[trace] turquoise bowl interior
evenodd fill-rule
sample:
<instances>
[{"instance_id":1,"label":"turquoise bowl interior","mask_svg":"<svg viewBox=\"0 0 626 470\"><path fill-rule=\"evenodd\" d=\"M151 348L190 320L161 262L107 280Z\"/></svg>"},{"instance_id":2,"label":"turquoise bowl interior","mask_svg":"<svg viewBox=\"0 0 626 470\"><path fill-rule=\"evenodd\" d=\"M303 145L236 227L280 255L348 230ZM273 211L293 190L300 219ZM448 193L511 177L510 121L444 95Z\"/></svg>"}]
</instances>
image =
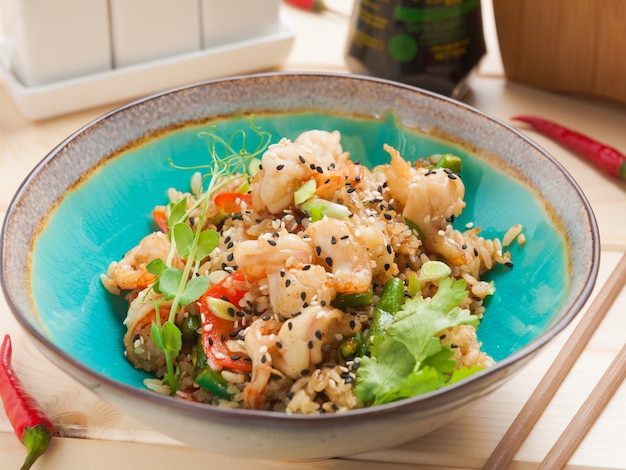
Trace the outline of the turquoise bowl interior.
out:
<instances>
[{"instance_id":1,"label":"turquoise bowl interior","mask_svg":"<svg viewBox=\"0 0 626 470\"><path fill-rule=\"evenodd\" d=\"M574 181L554 159L507 125L454 101L394 83L358 77L311 74L267 74L199 84L141 100L106 115L72 135L49 154L31 173L16 195L5 221L2 254L2 280L7 300L18 320L52 359L90 388L111 389L131 398L174 409L187 406L196 411L195 404L177 403L142 389L146 374L133 368L123 355L125 302L104 290L99 278L112 260L117 260L153 228L150 212L155 204L165 204L169 186L187 191L192 172L171 165L190 167L210 162L204 133L211 125L225 140L241 130L246 131L246 149L258 145L247 121L252 113L256 124L276 141L282 137L295 138L300 132L311 129L340 130L344 147L354 159L371 166L389 161L382 143L392 144L407 158L419 158L435 153L453 153L462 157L467 207L454 224L461 229L470 223L482 228L483 237L502 236L513 224L523 224L527 243L511 245L514 268L497 267L489 276L497 286L478 331L484 350L497 361L494 367L445 390L370 411L360 410L353 413L367 420L367 414L414 407L440 399L448 410L469 401L465 398L487 393L511 374L571 321L591 292L597 273L599 245L595 221L586 199ZM260 416L289 429L289 417L260 412L227 410L257 420ZM339 451L285 453L286 458L314 458L342 455ZM407 440L417 435L408 431Z\"/></svg>"}]
</instances>

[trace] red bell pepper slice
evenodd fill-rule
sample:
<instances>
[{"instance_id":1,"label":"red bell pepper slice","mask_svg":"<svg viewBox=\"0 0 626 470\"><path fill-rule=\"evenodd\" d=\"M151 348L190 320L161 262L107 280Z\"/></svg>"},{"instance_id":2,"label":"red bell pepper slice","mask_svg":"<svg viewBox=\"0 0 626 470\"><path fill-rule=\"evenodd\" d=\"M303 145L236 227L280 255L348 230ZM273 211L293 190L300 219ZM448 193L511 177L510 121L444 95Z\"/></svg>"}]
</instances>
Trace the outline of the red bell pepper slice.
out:
<instances>
[{"instance_id":1,"label":"red bell pepper slice","mask_svg":"<svg viewBox=\"0 0 626 470\"><path fill-rule=\"evenodd\" d=\"M209 297L226 300L237 307L246 292L245 277L241 271L236 271L211 287L196 303L202 316L202 345L209 363L225 368L247 371L252 371L252 363L247 355L233 354L228 348L226 343L237 330L235 326L236 321L231 321L218 317L208 306L206 300Z\"/></svg>"},{"instance_id":2,"label":"red bell pepper slice","mask_svg":"<svg viewBox=\"0 0 626 470\"><path fill-rule=\"evenodd\" d=\"M242 213L242 205L251 206L252 202L252 195L247 193L231 192L224 192L216 195L213 202L225 212L230 214L235 213Z\"/></svg>"},{"instance_id":3,"label":"red bell pepper slice","mask_svg":"<svg viewBox=\"0 0 626 470\"><path fill-rule=\"evenodd\" d=\"M152 211L152 217L160 231L164 233L168 233L169 229L168 223L168 219L165 206L156 206Z\"/></svg>"}]
</instances>

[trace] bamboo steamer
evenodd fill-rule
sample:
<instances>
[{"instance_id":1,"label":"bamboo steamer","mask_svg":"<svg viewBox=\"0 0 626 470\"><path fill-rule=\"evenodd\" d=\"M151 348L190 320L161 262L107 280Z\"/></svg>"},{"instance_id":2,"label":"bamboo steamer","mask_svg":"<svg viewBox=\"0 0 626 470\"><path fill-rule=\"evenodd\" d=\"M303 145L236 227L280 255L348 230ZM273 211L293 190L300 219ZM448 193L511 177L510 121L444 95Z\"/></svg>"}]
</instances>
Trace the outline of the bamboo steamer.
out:
<instances>
[{"instance_id":1,"label":"bamboo steamer","mask_svg":"<svg viewBox=\"0 0 626 470\"><path fill-rule=\"evenodd\" d=\"M552 91L598 96L626 103L626 0L493 0L494 14L504 70L508 79Z\"/></svg>"}]
</instances>

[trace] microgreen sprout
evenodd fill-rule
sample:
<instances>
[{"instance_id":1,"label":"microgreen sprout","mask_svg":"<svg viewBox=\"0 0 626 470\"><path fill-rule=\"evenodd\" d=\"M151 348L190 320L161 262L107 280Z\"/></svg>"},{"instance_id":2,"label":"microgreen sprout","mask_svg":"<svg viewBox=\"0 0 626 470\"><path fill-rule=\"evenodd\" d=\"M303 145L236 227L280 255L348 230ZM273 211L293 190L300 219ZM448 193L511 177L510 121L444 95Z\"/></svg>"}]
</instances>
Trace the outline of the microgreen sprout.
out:
<instances>
[{"instance_id":1,"label":"microgreen sprout","mask_svg":"<svg viewBox=\"0 0 626 470\"><path fill-rule=\"evenodd\" d=\"M163 300L171 302L170 312L166 321L162 323L158 305L154 305L157 314L151 329L151 333L156 346L164 353L166 361L166 373L162 382L170 387L171 394L175 394L178 389L179 372L174 367L174 361L182 347L182 334L174 321L179 310L199 299L208 289L210 282L209 278L198 273L202 261L219 245L220 236L217 231L210 229L203 229L207 220L207 210L215 192L234 180L249 177L259 167L260 157L269 144L272 135L261 130L253 121L254 116L248 118L248 126L259 139L257 147L250 153L246 148L248 142L245 130L239 130L233 133L229 140L224 140L216 134L216 127L212 126L207 130L198 134L200 138L206 138L207 148L212 160L208 164L189 167L178 166L169 158L169 165L178 169L196 171L192 180L195 200L185 197L166 206L168 232L171 247L165 262L160 259L156 259L147 265L147 270L157 276L152 288L162 295ZM177 259L184 262L183 268L179 269ZM203 171L199 185L197 171ZM202 189L206 182L207 190Z\"/></svg>"}]
</instances>

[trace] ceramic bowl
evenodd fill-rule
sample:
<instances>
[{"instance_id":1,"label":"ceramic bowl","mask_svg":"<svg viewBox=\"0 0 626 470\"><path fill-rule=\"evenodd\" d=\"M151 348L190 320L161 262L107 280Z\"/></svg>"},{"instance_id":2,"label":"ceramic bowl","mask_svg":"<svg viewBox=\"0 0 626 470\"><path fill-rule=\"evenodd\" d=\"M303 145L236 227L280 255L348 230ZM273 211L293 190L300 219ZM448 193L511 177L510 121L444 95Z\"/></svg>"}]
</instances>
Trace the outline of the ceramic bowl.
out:
<instances>
[{"instance_id":1,"label":"ceramic bowl","mask_svg":"<svg viewBox=\"0 0 626 470\"><path fill-rule=\"evenodd\" d=\"M344 455L396 445L424 434L449 421L510 378L574 318L590 294L597 275L599 255L598 231L590 206L577 184L555 159L511 127L461 103L397 83L345 75L278 73L223 79L185 87L146 98L121 107L78 130L48 154L24 181L10 206L3 229L2 282L6 298L17 319L44 354L96 394L138 420L182 442L212 452L271 459L313 459ZM449 387L411 399L341 414L298 416L270 412L223 409L162 396L142 387L143 373L133 368L123 355L123 301L117 301L101 285L100 274L151 230L150 210L165 201L167 187L188 188L190 173L172 167L167 161L170 156L179 165L195 165L209 158L199 133L214 124L225 137L246 126L249 113L256 115L256 123L275 137L292 137L311 128L342 131L344 147L365 164L376 164L387 160L381 144L390 143L407 155L453 152L463 157L467 208L455 222L460 228L469 222L482 227L484 237L502 236L512 224L522 223L528 242L511 248L515 268L494 271L496 290L478 332L484 348L497 364Z\"/></svg>"}]
</instances>

